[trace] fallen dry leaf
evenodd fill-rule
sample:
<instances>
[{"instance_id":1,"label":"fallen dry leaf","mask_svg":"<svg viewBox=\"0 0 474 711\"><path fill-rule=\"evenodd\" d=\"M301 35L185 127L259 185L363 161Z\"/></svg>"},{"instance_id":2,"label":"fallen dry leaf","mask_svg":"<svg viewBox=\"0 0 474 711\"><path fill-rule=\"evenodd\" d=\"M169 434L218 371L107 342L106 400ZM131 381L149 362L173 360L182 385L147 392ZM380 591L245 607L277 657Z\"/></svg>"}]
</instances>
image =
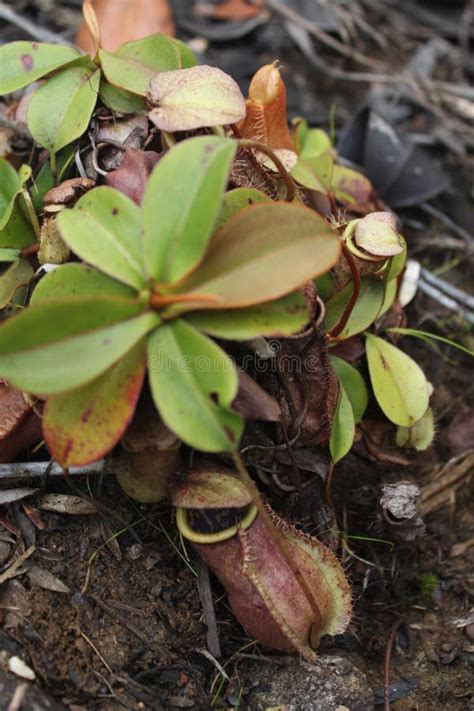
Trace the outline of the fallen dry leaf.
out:
<instances>
[{"instance_id":1,"label":"fallen dry leaf","mask_svg":"<svg viewBox=\"0 0 474 711\"><path fill-rule=\"evenodd\" d=\"M279 422L281 418L281 410L277 400L260 387L256 381L244 371L239 368L238 373L239 385L237 395L231 406L246 420L253 420Z\"/></svg>"},{"instance_id":2,"label":"fallen dry leaf","mask_svg":"<svg viewBox=\"0 0 474 711\"><path fill-rule=\"evenodd\" d=\"M251 3L246 0L225 0L217 5L201 2L197 3L194 7L194 13L201 16L208 17L219 20L231 20L236 21L249 19L259 14L262 10L264 6L264 0L255 0Z\"/></svg>"},{"instance_id":3,"label":"fallen dry leaf","mask_svg":"<svg viewBox=\"0 0 474 711\"><path fill-rule=\"evenodd\" d=\"M71 206L88 190L95 186L95 181L88 178L77 177L63 181L60 185L52 188L44 195L44 202L45 206L58 204Z\"/></svg>"},{"instance_id":4,"label":"fallen dry leaf","mask_svg":"<svg viewBox=\"0 0 474 711\"><path fill-rule=\"evenodd\" d=\"M153 151L145 151L129 148L125 153L123 158L119 166L116 170L109 172L106 177L106 184L120 191L132 199L137 205L141 204L145 188L150 174L160 158L159 154Z\"/></svg>"},{"instance_id":5,"label":"fallen dry leaf","mask_svg":"<svg viewBox=\"0 0 474 711\"><path fill-rule=\"evenodd\" d=\"M0 463L8 463L14 460L20 452L41 439L41 420L34 412L31 403L27 401L21 392L13 388L3 381L0 381Z\"/></svg>"},{"instance_id":6,"label":"fallen dry leaf","mask_svg":"<svg viewBox=\"0 0 474 711\"><path fill-rule=\"evenodd\" d=\"M100 30L102 48L112 52L125 42L140 39L154 33L160 33L174 36L175 30L170 4L168 0L94 0L92 4L98 19ZM84 21L78 31L76 38L76 45L86 53L95 54L95 45Z\"/></svg>"},{"instance_id":7,"label":"fallen dry leaf","mask_svg":"<svg viewBox=\"0 0 474 711\"><path fill-rule=\"evenodd\" d=\"M31 584L38 587L55 592L64 593L71 593L70 589L58 578L48 571L36 565L32 565L28 567L27 575Z\"/></svg>"},{"instance_id":8,"label":"fallen dry leaf","mask_svg":"<svg viewBox=\"0 0 474 711\"><path fill-rule=\"evenodd\" d=\"M26 497L30 496L38 491L38 489L24 487L26 488L17 488L5 490L0 491L0 505L5 505L13 502L18 501Z\"/></svg>"},{"instance_id":9,"label":"fallen dry leaf","mask_svg":"<svg viewBox=\"0 0 474 711\"><path fill-rule=\"evenodd\" d=\"M97 513L97 508L93 502L78 496L57 494L46 494L40 498L39 507L43 510L51 511L57 513L63 513L71 515L85 515Z\"/></svg>"}]
</instances>

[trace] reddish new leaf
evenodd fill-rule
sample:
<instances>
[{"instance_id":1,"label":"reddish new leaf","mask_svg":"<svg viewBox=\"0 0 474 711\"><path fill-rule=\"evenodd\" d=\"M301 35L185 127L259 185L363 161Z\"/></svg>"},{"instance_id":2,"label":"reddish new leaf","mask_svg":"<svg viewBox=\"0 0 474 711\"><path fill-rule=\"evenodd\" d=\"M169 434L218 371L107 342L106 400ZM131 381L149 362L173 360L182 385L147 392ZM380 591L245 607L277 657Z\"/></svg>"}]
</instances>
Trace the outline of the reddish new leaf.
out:
<instances>
[{"instance_id":1,"label":"reddish new leaf","mask_svg":"<svg viewBox=\"0 0 474 711\"><path fill-rule=\"evenodd\" d=\"M119 440L132 417L142 385L146 366L145 342L141 341L124 358L98 378L84 386L72 391L49 398L46 405L43 422L43 432L50 452L57 462L65 468L84 465L96 460L108 452Z\"/></svg>"}]
</instances>

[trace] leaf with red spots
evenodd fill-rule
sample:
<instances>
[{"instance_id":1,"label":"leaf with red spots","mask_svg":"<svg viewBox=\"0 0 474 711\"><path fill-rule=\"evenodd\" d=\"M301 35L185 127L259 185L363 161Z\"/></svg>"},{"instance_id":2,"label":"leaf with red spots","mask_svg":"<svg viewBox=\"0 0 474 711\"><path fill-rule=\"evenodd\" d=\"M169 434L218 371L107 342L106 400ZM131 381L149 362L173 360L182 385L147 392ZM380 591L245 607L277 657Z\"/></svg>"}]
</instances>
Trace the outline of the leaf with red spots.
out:
<instances>
[{"instance_id":1,"label":"leaf with red spots","mask_svg":"<svg viewBox=\"0 0 474 711\"><path fill-rule=\"evenodd\" d=\"M74 253L92 265L123 283L138 289L142 288L145 283L140 234L141 227L139 210L135 203L122 193L109 187L99 187L83 196L72 210L63 210L59 215L57 220L61 236Z\"/></svg>"},{"instance_id":2,"label":"leaf with red spots","mask_svg":"<svg viewBox=\"0 0 474 711\"><path fill-rule=\"evenodd\" d=\"M81 386L95 379L123 357L151 330L159 324L159 317L151 312L143 313L145 307L136 300L117 298L104 298L96 297L44 302L29 307L0 326L0 376L23 391L41 395L53 395Z\"/></svg>"},{"instance_id":3,"label":"leaf with red spots","mask_svg":"<svg viewBox=\"0 0 474 711\"><path fill-rule=\"evenodd\" d=\"M246 111L245 102L238 85L231 77L218 68L204 65L175 71L161 72L152 78L147 93L147 99L154 108L149 112L149 119L162 131L186 131L204 127L222 126L235 123L243 119Z\"/></svg>"},{"instance_id":4,"label":"leaf with red spots","mask_svg":"<svg viewBox=\"0 0 474 711\"><path fill-rule=\"evenodd\" d=\"M334 196L338 201L351 210L358 213L366 214L376 209L376 207L373 195L374 191L372 184L366 177L359 172L347 167L335 164L333 169L331 186Z\"/></svg>"},{"instance_id":5,"label":"leaf with red spots","mask_svg":"<svg viewBox=\"0 0 474 711\"><path fill-rule=\"evenodd\" d=\"M237 394L238 380L234 364L228 355L216 344L184 321L177 319L156 329L148 339L148 364L150 385L155 403L165 424L187 444L203 451L215 452L236 450L243 430L243 420L230 407Z\"/></svg>"},{"instance_id":6,"label":"leaf with red spots","mask_svg":"<svg viewBox=\"0 0 474 711\"><path fill-rule=\"evenodd\" d=\"M18 41L5 44L0 48L0 94L10 93L23 87L80 57L79 51L70 47L27 41Z\"/></svg>"},{"instance_id":7,"label":"leaf with red spots","mask_svg":"<svg viewBox=\"0 0 474 711\"><path fill-rule=\"evenodd\" d=\"M43 423L43 433L50 452L56 461L65 468L85 465L103 456L118 442L133 415L138 397L142 386L146 364L146 341L142 340L120 361L98 378L84 386L72 391L49 398L45 408Z\"/></svg>"},{"instance_id":8,"label":"leaf with red spots","mask_svg":"<svg viewBox=\"0 0 474 711\"><path fill-rule=\"evenodd\" d=\"M429 393L428 384L423 372L417 364L406 354L380 337L368 334L366 340L366 349L370 378L377 401L387 418L396 424L405 427L410 427L424 415L428 407L429 401Z\"/></svg>"}]
</instances>

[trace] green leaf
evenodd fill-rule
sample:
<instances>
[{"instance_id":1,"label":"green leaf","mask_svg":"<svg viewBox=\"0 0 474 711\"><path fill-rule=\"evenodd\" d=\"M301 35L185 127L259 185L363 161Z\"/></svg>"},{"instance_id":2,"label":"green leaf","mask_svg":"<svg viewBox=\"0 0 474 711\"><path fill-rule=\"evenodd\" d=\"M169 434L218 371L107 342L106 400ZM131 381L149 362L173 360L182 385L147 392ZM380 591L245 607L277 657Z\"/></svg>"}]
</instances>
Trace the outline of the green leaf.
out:
<instances>
[{"instance_id":1,"label":"green leaf","mask_svg":"<svg viewBox=\"0 0 474 711\"><path fill-rule=\"evenodd\" d=\"M387 332L398 333L404 335L416 337L427 342L429 342L433 340L438 341L455 348L471 356L474 356L474 351L450 339L428 332L416 329L396 327L386 329Z\"/></svg>"},{"instance_id":2,"label":"green leaf","mask_svg":"<svg viewBox=\"0 0 474 711\"><path fill-rule=\"evenodd\" d=\"M51 170L51 165L50 160L46 160L33 180L33 185L31 191L31 196L35 210L38 214L43 209L44 203L44 196L55 184L55 179ZM59 151L56 156L56 180L59 185L63 181L70 166L74 159L75 151L75 144L69 144Z\"/></svg>"},{"instance_id":3,"label":"green leaf","mask_svg":"<svg viewBox=\"0 0 474 711\"><path fill-rule=\"evenodd\" d=\"M80 137L86 130L97 100L100 80L100 70L93 71L85 66L73 66L59 72L36 90L30 102L28 113L28 125L32 135L38 143L44 147L51 153L55 153L68 144Z\"/></svg>"},{"instance_id":4,"label":"green leaf","mask_svg":"<svg viewBox=\"0 0 474 711\"><path fill-rule=\"evenodd\" d=\"M31 176L32 171L29 165L22 165L16 177L17 185L16 190L11 195L11 197L0 219L0 230L3 230L11 220L14 214L18 215L19 211L18 200L26 183ZM6 190L7 191L11 190L12 184L11 177L8 177L7 181Z\"/></svg>"},{"instance_id":5,"label":"green leaf","mask_svg":"<svg viewBox=\"0 0 474 711\"><path fill-rule=\"evenodd\" d=\"M235 141L213 136L201 136L184 141L173 147L160 161L151 174L143 200L144 250L146 268L149 275L158 281L173 282L184 276L202 259L220 211L223 193L237 145Z\"/></svg>"},{"instance_id":6,"label":"green leaf","mask_svg":"<svg viewBox=\"0 0 474 711\"><path fill-rule=\"evenodd\" d=\"M148 339L148 366L150 386L155 403L165 424L187 444L197 449L210 452L237 450L243 427L242 419L229 408L237 393L238 382L235 367L230 357L212 341L181 320L177 320L156 329Z\"/></svg>"},{"instance_id":7,"label":"green leaf","mask_svg":"<svg viewBox=\"0 0 474 711\"><path fill-rule=\"evenodd\" d=\"M357 369L342 359L333 355L330 355L331 364L348 397L352 407L354 416L355 424L359 423L362 419L368 404L368 394L366 385L364 379Z\"/></svg>"},{"instance_id":8,"label":"green leaf","mask_svg":"<svg viewBox=\"0 0 474 711\"><path fill-rule=\"evenodd\" d=\"M286 203L273 202L269 204L257 204L240 211L212 238L207 254L197 270L179 285L182 292L205 295L216 300L206 303L206 308L221 309L255 305L276 299L294 291L304 283L331 269L338 260L340 253L340 244L336 235L320 215L308 208ZM202 302L190 303L171 308L202 309Z\"/></svg>"},{"instance_id":9,"label":"green leaf","mask_svg":"<svg viewBox=\"0 0 474 711\"><path fill-rule=\"evenodd\" d=\"M237 188L224 193L222 201L222 206L215 228L216 231L222 227L230 218L240 210L256 203L267 202L272 202L271 198L261 191L253 188Z\"/></svg>"},{"instance_id":10,"label":"green leaf","mask_svg":"<svg viewBox=\"0 0 474 711\"><path fill-rule=\"evenodd\" d=\"M11 248L0 248L0 262L4 263L5 262L14 262L19 258L20 254L20 250Z\"/></svg>"},{"instance_id":11,"label":"green leaf","mask_svg":"<svg viewBox=\"0 0 474 711\"><path fill-rule=\"evenodd\" d=\"M0 47L0 94L5 94L13 92L29 84L75 59L81 56L76 49L68 47L57 45L25 41L16 41L18 42L7 43Z\"/></svg>"},{"instance_id":12,"label":"green leaf","mask_svg":"<svg viewBox=\"0 0 474 711\"><path fill-rule=\"evenodd\" d=\"M392 257L389 261L386 268L384 276L387 282L389 282L395 279L400 275L404 268L406 263L407 257L407 247L404 239L401 235L400 238L402 245L402 251L398 254Z\"/></svg>"},{"instance_id":13,"label":"green leaf","mask_svg":"<svg viewBox=\"0 0 474 711\"><path fill-rule=\"evenodd\" d=\"M306 161L299 158L291 173L293 179L301 185L308 189L318 191L326 194L327 190L310 165Z\"/></svg>"},{"instance_id":14,"label":"green leaf","mask_svg":"<svg viewBox=\"0 0 474 711\"><path fill-rule=\"evenodd\" d=\"M126 57L121 57L101 49L99 55L103 72L109 84L123 90L139 96L145 96L149 84L155 73L152 68Z\"/></svg>"},{"instance_id":15,"label":"green leaf","mask_svg":"<svg viewBox=\"0 0 474 711\"><path fill-rule=\"evenodd\" d=\"M309 131L308 123L305 118L297 116L293 119L292 124L293 129L294 141L297 153L299 154L301 151Z\"/></svg>"},{"instance_id":16,"label":"green leaf","mask_svg":"<svg viewBox=\"0 0 474 711\"><path fill-rule=\"evenodd\" d=\"M142 264L140 211L133 201L122 193L112 188L103 186L86 192L72 210L62 210L58 216L58 227L65 242L80 258L128 285L140 289L145 283Z\"/></svg>"},{"instance_id":17,"label":"green leaf","mask_svg":"<svg viewBox=\"0 0 474 711\"><path fill-rule=\"evenodd\" d=\"M44 276L35 288L31 301L32 306L52 300L58 301L73 298L102 297L122 298L132 300L136 300L136 291L130 287L85 264L77 263L69 263L58 267Z\"/></svg>"},{"instance_id":18,"label":"green leaf","mask_svg":"<svg viewBox=\"0 0 474 711\"><path fill-rule=\"evenodd\" d=\"M172 40L177 48L180 58L180 68L190 68L196 66L198 63L197 59L194 53L187 44L182 41L178 39L173 37Z\"/></svg>"},{"instance_id":19,"label":"green leaf","mask_svg":"<svg viewBox=\"0 0 474 711\"><path fill-rule=\"evenodd\" d=\"M303 160L306 169L310 169L316 177L319 183L323 188L322 192L327 192L330 190L335 166L333 154L327 152L318 156L308 157Z\"/></svg>"},{"instance_id":20,"label":"green leaf","mask_svg":"<svg viewBox=\"0 0 474 711\"><path fill-rule=\"evenodd\" d=\"M372 387L377 400L382 410L389 420L398 425L410 427L423 416L427 409L429 401L429 389L424 373L420 368L409 356L381 338L368 333L366 340L366 351Z\"/></svg>"},{"instance_id":21,"label":"green leaf","mask_svg":"<svg viewBox=\"0 0 474 711\"><path fill-rule=\"evenodd\" d=\"M121 358L149 331L159 323L159 318L155 314L143 313L143 306L135 301L104 298L79 298L56 302L42 303L30 307L0 326L0 375L19 389L39 395L55 394L83 385L97 377Z\"/></svg>"},{"instance_id":22,"label":"green leaf","mask_svg":"<svg viewBox=\"0 0 474 711\"><path fill-rule=\"evenodd\" d=\"M160 130L172 132L192 130L203 127L222 126L239 122L246 116L246 106L244 98L236 82L228 75L216 67L203 65L192 68L160 73L153 77L147 93L147 99L154 108L149 112L149 118Z\"/></svg>"},{"instance_id":23,"label":"green leaf","mask_svg":"<svg viewBox=\"0 0 474 711\"><path fill-rule=\"evenodd\" d=\"M81 466L96 460L103 456L116 445L132 417L142 387L146 366L146 341L142 338L121 360L92 382L69 392L48 398L44 412L42 427L47 446L52 456L62 467Z\"/></svg>"},{"instance_id":24,"label":"green leaf","mask_svg":"<svg viewBox=\"0 0 474 711\"><path fill-rule=\"evenodd\" d=\"M396 446L416 449L418 451L423 451L427 449L433 441L435 434L435 428L434 417L432 409L429 406L424 415L409 428L398 426L396 436Z\"/></svg>"},{"instance_id":25,"label":"green leaf","mask_svg":"<svg viewBox=\"0 0 474 711\"><path fill-rule=\"evenodd\" d=\"M143 98L115 86L105 81L101 81L99 92L100 97L104 104L113 111L125 114L131 113L135 113L145 108L145 103Z\"/></svg>"},{"instance_id":26,"label":"green leaf","mask_svg":"<svg viewBox=\"0 0 474 711\"><path fill-rule=\"evenodd\" d=\"M338 401L333 421L330 439L330 451L333 463L335 464L343 458L351 449L353 443L355 432L355 426L353 410L345 389L339 381L340 388Z\"/></svg>"},{"instance_id":27,"label":"green leaf","mask_svg":"<svg viewBox=\"0 0 474 711\"><path fill-rule=\"evenodd\" d=\"M390 309L394 302L397 295L398 283L396 279L394 279L387 283L386 283L384 279L384 299L378 315L378 319L382 316Z\"/></svg>"},{"instance_id":28,"label":"green leaf","mask_svg":"<svg viewBox=\"0 0 474 711\"><path fill-rule=\"evenodd\" d=\"M15 249L20 249L35 241L35 234L24 209L24 205L19 201L19 196L24 183L29 178L27 173L23 174L21 178L10 163L4 159L0 157L0 247Z\"/></svg>"},{"instance_id":29,"label":"green leaf","mask_svg":"<svg viewBox=\"0 0 474 711\"><path fill-rule=\"evenodd\" d=\"M330 153L333 149L331 141L327 133L320 129L309 129L306 133L300 151L300 157L304 159L309 158L317 157L324 153Z\"/></svg>"},{"instance_id":30,"label":"green leaf","mask_svg":"<svg viewBox=\"0 0 474 711\"><path fill-rule=\"evenodd\" d=\"M150 81L158 72L162 72L179 69L181 65L180 49L175 41L166 35L154 34L142 39L131 41L124 44L115 52L111 53L103 49L98 52L104 74L110 84L140 96L145 96Z\"/></svg>"},{"instance_id":31,"label":"green leaf","mask_svg":"<svg viewBox=\"0 0 474 711\"><path fill-rule=\"evenodd\" d=\"M308 322L309 317L303 296L297 292L272 302L237 310L197 311L187 315L185 320L197 328L215 337L232 340L249 340L260 336L275 337L284 337L295 333L303 329Z\"/></svg>"},{"instance_id":32,"label":"green leaf","mask_svg":"<svg viewBox=\"0 0 474 711\"><path fill-rule=\"evenodd\" d=\"M384 286L382 281L375 277L364 277L361 281L361 290L353 310L346 325L337 339L341 340L346 339L363 331L367 328L378 318L384 299ZM351 281L349 284L330 298L326 304L326 320L325 325L326 329L329 333L340 320L351 297L353 289L353 285Z\"/></svg>"},{"instance_id":33,"label":"green leaf","mask_svg":"<svg viewBox=\"0 0 474 711\"><path fill-rule=\"evenodd\" d=\"M314 280L314 281L319 297L325 301L329 299L334 290L334 285L335 281L334 276L332 272L327 272Z\"/></svg>"},{"instance_id":34,"label":"green leaf","mask_svg":"<svg viewBox=\"0 0 474 711\"><path fill-rule=\"evenodd\" d=\"M3 309L11 300L17 289L28 284L34 275L34 271L27 259L19 259L11 264L0 276L0 308Z\"/></svg>"}]
</instances>

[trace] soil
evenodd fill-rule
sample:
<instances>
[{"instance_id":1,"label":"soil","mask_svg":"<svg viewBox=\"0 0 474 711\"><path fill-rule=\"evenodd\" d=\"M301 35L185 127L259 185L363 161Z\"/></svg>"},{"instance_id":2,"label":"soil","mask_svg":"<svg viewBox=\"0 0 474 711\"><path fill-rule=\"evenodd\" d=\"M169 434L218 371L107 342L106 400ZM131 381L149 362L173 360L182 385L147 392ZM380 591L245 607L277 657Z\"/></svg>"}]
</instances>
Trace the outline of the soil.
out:
<instances>
[{"instance_id":1,"label":"soil","mask_svg":"<svg viewBox=\"0 0 474 711\"><path fill-rule=\"evenodd\" d=\"M345 636L322 640L320 669L269 651L248 638L232 616L218 582L211 580L222 656L217 660L207 651L207 628L196 582L200 562L178 537L169 506L138 505L123 494L111 473L27 481L51 493L80 494L100 506L97 513L78 515L45 511L15 503L3 512L6 528L0 527L0 560L5 571L20 553L34 545L34 554L0 587L0 665L0 708L8 708L14 693L24 694L22 708L112 711L119 709L303 709L362 711L382 707L386 653L392 651L388 667L392 706L397 711L474 710L474 514L471 369L467 355L435 350L421 341L406 339L402 344L426 372L434 388L437 437L428 451L416 455L393 449L393 432L380 423L379 411L370 412L369 432L373 447L370 453L362 440L334 471L332 498L336 525L346 534L343 558L354 589L354 618ZM340 127L367 98L369 85L335 80L320 74L316 90L313 70L292 43L282 22L273 19L242 39L211 42L206 49L206 60L220 65L245 85L258 65L280 56L285 68L291 114L306 114L310 123L328 127L331 108L336 105L336 128ZM473 246L453 246L459 234L415 205L399 212L413 256L460 288L469 290L467 257ZM447 174L456 178L449 194L451 220L468 232L467 202L472 154L466 146L450 151L449 140L434 146ZM334 546L328 527L322 482L317 475L310 502L266 492L276 507ZM420 292L407 310L408 325L427 330L437 325L446 334L469 341L464 321ZM380 502L382 486L406 481L420 485L422 521L410 519L398 527L384 514ZM79 19L77 2L38 2L8 3L27 18L71 37ZM408 14L404 2L382 4L407 20L392 73L404 67L416 50L441 32ZM444 466L446 476L460 468L464 473L447 488L442 503L431 511L428 504L437 472ZM35 672L36 682L30 689L6 672L10 657L18 656ZM398 124L397 130L415 129L428 140L433 135L430 110ZM431 10L445 16L459 20L464 3L436 3ZM354 46L378 59L384 52L358 33ZM473 70L460 62L454 69L443 65L441 73L446 81ZM25 37L19 29L9 25L0 32L2 42ZM369 2L361 4L375 28L380 12ZM335 58L325 48L320 53L330 64ZM442 39L457 47L459 39L449 36ZM34 569L51 573L38 579ZM25 479L7 485L25 486ZM287 3L300 10L304 3ZM415 4L426 11L430 3ZM446 205L442 198L432 205Z\"/></svg>"}]
</instances>

